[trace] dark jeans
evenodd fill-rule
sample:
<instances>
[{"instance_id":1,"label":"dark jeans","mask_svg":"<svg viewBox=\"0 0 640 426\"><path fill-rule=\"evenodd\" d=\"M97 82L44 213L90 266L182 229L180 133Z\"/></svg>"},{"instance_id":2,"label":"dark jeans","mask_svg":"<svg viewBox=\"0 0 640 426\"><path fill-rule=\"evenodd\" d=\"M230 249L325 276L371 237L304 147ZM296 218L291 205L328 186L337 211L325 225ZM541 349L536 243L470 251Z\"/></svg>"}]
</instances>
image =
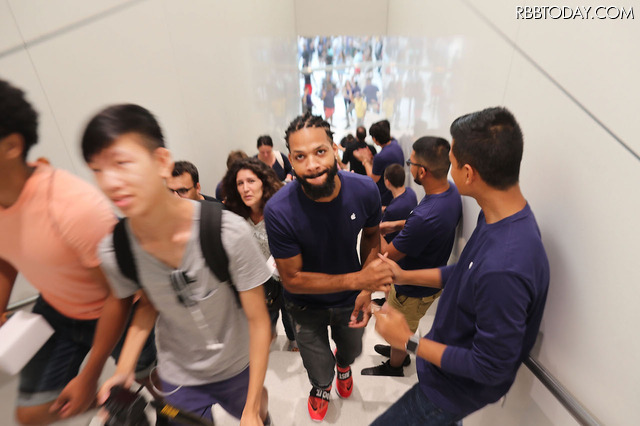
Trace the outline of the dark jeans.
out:
<instances>
[{"instance_id":1,"label":"dark jeans","mask_svg":"<svg viewBox=\"0 0 640 426\"><path fill-rule=\"evenodd\" d=\"M43 298L38 297L32 312L42 315L53 328L55 332L44 345L21 371L20 378L18 402L18 406L33 406L43 404L55 400L63 388L76 376L85 357L91 348L93 341L97 320L77 320L64 316L48 304ZM138 360L136 368L136 377L147 377L156 361L156 354L153 330ZM117 362L127 329L112 352L112 356ZM128 326L133 314L133 309L126 326Z\"/></svg>"},{"instance_id":2,"label":"dark jeans","mask_svg":"<svg viewBox=\"0 0 640 426\"><path fill-rule=\"evenodd\" d=\"M453 414L441 409L433 404L422 391L419 384L416 384L408 391L395 403L375 420L371 425L374 426L395 425L412 426L447 426L462 425L461 416Z\"/></svg>"},{"instance_id":3,"label":"dark jeans","mask_svg":"<svg viewBox=\"0 0 640 426\"><path fill-rule=\"evenodd\" d=\"M290 316L288 312L284 303L277 309L269 308L269 315L271 320L272 328L275 329L276 325L280 312L282 313L282 321L287 338L291 341L295 340L295 336L293 327Z\"/></svg>"},{"instance_id":4,"label":"dark jeans","mask_svg":"<svg viewBox=\"0 0 640 426\"><path fill-rule=\"evenodd\" d=\"M324 389L332 385L335 364L341 367L348 367L362 353L362 337L364 332L364 328L350 328L348 324L353 310L353 306L337 308L315 309L304 307L287 302L287 308L291 316L295 330L296 339L304 365L312 385ZM331 351L328 332L329 326L331 330L331 337L336 345L336 355Z\"/></svg>"}]
</instances>

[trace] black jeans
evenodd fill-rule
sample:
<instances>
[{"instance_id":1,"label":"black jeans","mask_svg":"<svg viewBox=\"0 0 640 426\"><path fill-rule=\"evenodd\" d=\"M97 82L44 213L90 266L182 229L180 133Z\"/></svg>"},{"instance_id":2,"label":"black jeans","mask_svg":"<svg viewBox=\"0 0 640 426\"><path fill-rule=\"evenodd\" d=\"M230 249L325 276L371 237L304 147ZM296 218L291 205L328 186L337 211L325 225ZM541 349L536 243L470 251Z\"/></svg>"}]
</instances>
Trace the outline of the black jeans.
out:
<instances>
[{"instance_id":1,"label":"black jeans","mask_svg":"<svg viewBox=\"0 0 640 426\"><path fill-rule=\"evenodd\" d=\"M348 367L362 353L362 337L364 333L364 328L350 328L348 325L354 306L336 308L316 309L301 306L286 302L288 311L292 318L299 350L311 384L324 389L331 385L335 372L335 364L341 367ZM331 337L336 345L336 355L331 351L328 332L329 326L331 330Z\"/></svg>"}]
</instances>

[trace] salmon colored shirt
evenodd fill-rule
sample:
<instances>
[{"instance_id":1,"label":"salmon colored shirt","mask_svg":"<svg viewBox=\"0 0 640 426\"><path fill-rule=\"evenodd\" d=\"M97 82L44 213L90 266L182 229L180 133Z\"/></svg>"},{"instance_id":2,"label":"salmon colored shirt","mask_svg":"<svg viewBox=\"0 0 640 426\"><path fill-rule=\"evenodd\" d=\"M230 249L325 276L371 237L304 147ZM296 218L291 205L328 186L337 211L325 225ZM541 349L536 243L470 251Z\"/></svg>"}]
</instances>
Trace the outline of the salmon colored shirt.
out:
<instances>
[{"instance_id":1,"label":"salmon colored shirt","mask_svg":"<svg viewBox=\"0 0 640 426\"><path fill-rule=\"evenodd\" d=\"M71 318L85 320L99 318L109 288L93 279L88 269L99 266L100 262L97 256L97 245L112 229L117 220L107 199L91 184L63 170L57 170L45 165L39 165L27 181L17 201L8 208L0 207L0 257L17 269L40 293L45 300L60 313Z\"/></svg>"}]
</instances>

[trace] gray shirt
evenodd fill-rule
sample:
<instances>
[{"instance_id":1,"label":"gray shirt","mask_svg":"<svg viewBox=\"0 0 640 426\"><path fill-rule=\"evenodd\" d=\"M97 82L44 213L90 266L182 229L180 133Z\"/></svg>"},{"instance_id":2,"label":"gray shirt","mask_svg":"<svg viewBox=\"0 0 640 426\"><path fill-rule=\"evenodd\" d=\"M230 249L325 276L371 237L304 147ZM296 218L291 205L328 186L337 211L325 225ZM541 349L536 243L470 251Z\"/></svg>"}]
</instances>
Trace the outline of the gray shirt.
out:
<instances>
[{"instance_id":1,"label":"gray shirt","mask_svg":"<svg viewBox=\"0 0 640 426\"><path fill-rule=\"evenodd\" d=\"M269 249L268 240L264 219L259 222L260 223L254 224L250 218L246 218L247 222L252 229L252 234L266 260L271 256Z\"/></svg>"},{"instance_id":2,"label":"gray shirt","mask_svg":"<svg viewBox=\"0 0 640 426\"><path fill-rule=\"evenodd\" d=\"M174 270L142 249L131 230L127 229L141 284L151 302L159 313L155 328L158 357L158 373L163 380L178 385L197 385L222 381L235 376L247 368L249 361L249 344L248 323L243 310L239 308L234 295L228 284L219 282L207 266L201 251L199 236L200 222L200 203L194 201L194 211L191 232L179 270L186 272L192 297L197 303L191 309L179 302L171 284L170 275ZM229 260L229 272L234 283L239 292L250 290L267 281L270 275L264 261L255 261L264 258L245 220L231 212L222 211L222 243ZM139 289L138 285L121 274L115 258L112 235L108 235L101 243L98 250L104 272L117 297L124 298L131 296ZM217 344L207 346L212 340ZM199 319L198 314L203 314L203 319Z\"/></svg>"}]
</instances>

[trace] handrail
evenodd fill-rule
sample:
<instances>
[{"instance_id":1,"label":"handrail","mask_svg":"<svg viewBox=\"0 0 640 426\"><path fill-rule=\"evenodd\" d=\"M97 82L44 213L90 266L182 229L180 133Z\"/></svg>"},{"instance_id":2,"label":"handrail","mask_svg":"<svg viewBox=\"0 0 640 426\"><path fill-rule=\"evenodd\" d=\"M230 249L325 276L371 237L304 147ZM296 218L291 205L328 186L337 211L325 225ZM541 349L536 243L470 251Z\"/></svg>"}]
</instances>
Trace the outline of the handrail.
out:
<instances>
[{"instance_id":1,"label":"handrail","mask_svg":"<svg viewBox=\"0 0 640 426\"><path fill-rule=\"evenodd\" d=\"M23 299L8 305L7 310L7 312L11 312L33 303L38 299L39 295L35 295L24 299Z\"/></svg>"},{"instance_id":2,"label":"handrail","mask_svg":"<svg viewBox=\"0 0 640 426\"><path fill-rule=\"evenodd\" d=\"M586 408L579 403L558 380L554 377L536 360L530 356L523 362L531 371L545 386L567 410L581 425L594 426L601 426L602 424L592 414L588 412Z\"/></svg>"}]
</instances>

